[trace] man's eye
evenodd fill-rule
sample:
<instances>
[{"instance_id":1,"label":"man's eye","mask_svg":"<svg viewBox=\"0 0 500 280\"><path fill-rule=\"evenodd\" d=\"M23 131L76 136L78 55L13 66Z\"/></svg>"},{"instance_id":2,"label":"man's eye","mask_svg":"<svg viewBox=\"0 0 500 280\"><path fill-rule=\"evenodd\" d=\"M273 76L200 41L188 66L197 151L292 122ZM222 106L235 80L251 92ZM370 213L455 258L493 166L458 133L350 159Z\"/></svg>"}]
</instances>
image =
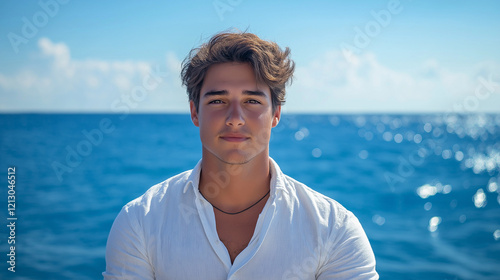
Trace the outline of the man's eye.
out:
<instances>
[{"instance_id":1,"label":"man's eye","mask_svg":"<svg viewBox=\"0 0 500 280\"><path fill-rule=\"evenodd\" d=\"M213 100L208 103L210 104L222 104L222 101L220 100Z\"/></svg>"},{"instance_id":2,"label":"man's eye","mask_svg":"<svg viewBox=\"0 0 500 280\"><path fill-rule=\"evenodd\" d=\"M252 100L254 99L246 101L251 104L260 104L262 103L257 100Z\"/></svg>"}]
</instances>

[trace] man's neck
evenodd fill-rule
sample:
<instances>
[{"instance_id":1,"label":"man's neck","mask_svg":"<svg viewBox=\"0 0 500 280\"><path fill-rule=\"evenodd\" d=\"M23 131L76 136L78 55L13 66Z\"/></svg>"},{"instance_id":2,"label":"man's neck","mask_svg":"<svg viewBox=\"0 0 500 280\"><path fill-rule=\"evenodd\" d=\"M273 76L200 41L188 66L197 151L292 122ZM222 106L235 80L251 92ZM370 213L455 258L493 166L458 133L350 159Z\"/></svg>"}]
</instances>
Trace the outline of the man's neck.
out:
<instances>
[{"instance_id":1,"label":"man's neck","mask_svg":"<svg viewBox=\"0 0 500 280\"><path fill-rule=\"evenodd\" d=\"M262 153L246 163L242 164L228 164L213 156L207 155L203 155L199 189L207 200L214 205L228 212L237 212L254 203L269 191L270 185L270 163L268 153Z\"/></svg>"}]
</instances>

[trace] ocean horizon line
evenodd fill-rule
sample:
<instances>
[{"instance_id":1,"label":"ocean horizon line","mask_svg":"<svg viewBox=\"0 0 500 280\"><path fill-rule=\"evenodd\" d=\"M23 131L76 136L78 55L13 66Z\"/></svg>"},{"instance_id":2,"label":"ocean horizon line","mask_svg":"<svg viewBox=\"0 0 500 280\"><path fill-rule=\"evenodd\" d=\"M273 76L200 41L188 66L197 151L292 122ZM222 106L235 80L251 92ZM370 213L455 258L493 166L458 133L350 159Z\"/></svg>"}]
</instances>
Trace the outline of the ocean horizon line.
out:
<instances>
[{"instance_id":1,"label":"ocean horizon line","mask_svg":"<svg viewBox=\"0 0 500 280\"><path fill-rule=\"evenodd\" d=\"M500 112L492 112L488 111L484 112L395 112L335 112L305 112L297 111L287 112L282 110L282 115L299 115L312 116L316 115L318 116L341 115L387 115L411 116L420 115L461 115L465 116L472 115L500 115ZM0 111L0 115L189 115L189 112L165 111L167 112L129 112L127 113L99 111L21 111L5 112Z\"/></svg>"}]
</instances>

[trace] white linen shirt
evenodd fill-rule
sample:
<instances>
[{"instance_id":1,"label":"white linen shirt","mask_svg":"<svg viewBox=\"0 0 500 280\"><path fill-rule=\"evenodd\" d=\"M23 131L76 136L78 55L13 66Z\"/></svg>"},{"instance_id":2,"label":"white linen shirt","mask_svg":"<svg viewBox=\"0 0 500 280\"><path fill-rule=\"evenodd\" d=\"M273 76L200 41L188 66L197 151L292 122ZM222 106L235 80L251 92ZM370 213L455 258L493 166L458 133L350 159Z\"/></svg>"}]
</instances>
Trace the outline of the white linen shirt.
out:
<instances>
[{"instance_id":1,"label":"white linen shirt","mask_svg":"<svg viewBox=\"0 0 500 280\"><path fill-rule=\"evenodd\" d=\"M379 279L375 267L375 257L365 233L356 217L336 201L319 193L283 174L276 163L270 158L271 173L270 196L258 219L253 235L248 245L236 258L232 264L227 249L218 237L213 206L199 194L198 188L201 166L201 160L193 170L184 172L150 188L145 194L125 205L115 220L109 235L106 250L106 271L102 273L105 279L203 279L207 280L236 279L262 280L297 279Z\"/></svg>"}]
</instances>

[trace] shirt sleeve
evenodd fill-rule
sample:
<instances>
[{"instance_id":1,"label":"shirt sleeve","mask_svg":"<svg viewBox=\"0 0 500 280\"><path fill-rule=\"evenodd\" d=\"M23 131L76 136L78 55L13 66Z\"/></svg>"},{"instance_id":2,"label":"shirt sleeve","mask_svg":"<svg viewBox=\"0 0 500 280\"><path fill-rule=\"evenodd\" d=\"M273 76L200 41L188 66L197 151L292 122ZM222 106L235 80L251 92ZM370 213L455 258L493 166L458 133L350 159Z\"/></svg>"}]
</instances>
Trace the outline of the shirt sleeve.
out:
<instances>
[{"instance_id":1,"label":"shirt sleeve","mask_svg":"<svg viewBox=\"0 0 500 280\"><path fill-rule=\"evenodd\" d=\"M334 230L338 232L333 240L328 242L327 253L323 264L319 271L317 278L318 280L337 279L362 280L378 280L379 276L375 269L375 257L367 237L361 225L356 217L350 212L348 212L341 227Z\"/></svg>"},{"instance_id":2,"label":"shirt sleeve","mask_svg":"<svg viewBox=\"0 0 500 280\"><path fill-rule=\"evenodd\" d=\"M109 235L106 248L106 270L103 274L105 280L132 279L139 279L143 280L150 279L155 279L152 267L148 259L148 255L146 249L144 237L144 232L140 226L137 218L131 208L124 207L118 215L114 222Z\"/></svg>"}]
</instances>

